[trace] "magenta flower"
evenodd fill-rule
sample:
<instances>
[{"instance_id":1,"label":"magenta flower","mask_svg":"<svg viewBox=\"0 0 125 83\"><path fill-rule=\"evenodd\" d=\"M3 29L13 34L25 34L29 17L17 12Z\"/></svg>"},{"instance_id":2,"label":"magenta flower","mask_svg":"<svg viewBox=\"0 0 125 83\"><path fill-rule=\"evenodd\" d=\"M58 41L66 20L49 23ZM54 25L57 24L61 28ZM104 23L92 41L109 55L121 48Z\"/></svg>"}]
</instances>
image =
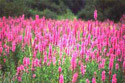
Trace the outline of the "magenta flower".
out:
<instances>
[{"instance_id":1,"label":"magenta flower","mask_svg":"<svg viewBox=\"0 0 125 83\"><path fill-rule=\"evenodd\" d=\"M62 69L59 65L58 71L60 72L58 73L61 73Z\"/></svg>"},{"instance_id":2,"label":"magenta flower","mask_svg":"<svg viewBox=\"0 0 125 83\"><path fill-rule=\"evenodd\" d=\"M53 61L53 65L56 65L56 58L57 57L53 56L52 61Z\"/></svg>"},{"instance_id":3,"label":"magenta flower","mask_svg":"<svg viewBox=\"0 0 125 83\"><path fill-rule=\"evenodd\" d=\"M64 83L64 79L62 73L59 78L59 83Z\"/></svg>"},{"instance_id":4,"label":"magenta flower","mask_svg":"<svg viewBox=\"0 0 125 83\"><path fill-rule=\"evenodd\" d=\"M36 58L37 52L35 50L33 53L33 58Z\"/></svg>"},{"instance_id":5,"label":"magenta flower","mask_svg":"<svg viewBox=\"0 0 125 83\"><path fill-rule=\"evenodd\" d=\"M102 63L101 67L104 68L105 66L106 59L102 59Z\"/></svg>"},{"instance_id":6,"label":"magenta flower","mask_svg":"<svg viewBox=\"0 0 125 83\"><path fill-rule=\"evenodd\" d=\"M49 53L48 55L49 61L52 57L52 45L50 43L49 48Z\"/></svg>"},{"instance_id":7,"label":"magenta flower","mask_svg":"<svg viewBox=\"0 0 125 83\"><path fill-rule=\"evenodd\" d=\"M94 13L94 19L97 20L97 10L95 10Z\"/></svg>"},{"instance_id":8,"label":"magenta flower","mask_svg":"<svg viewBox=\"0 0 125 83\"><path fill-rule=\"evenodd\" d=\"M117 83L117 81L116 74L114 74L112 78L112 83Z\"/></svg>"},{"instance_id":9,"label":"magenta flower","mask_svg":"<svg viewBox=\"0 0 125 83\"><path fill-rule=\"evenodd\" d=\"M16 47L16 43L14 42L12 42L12 51L15 52Z\"/></svg>"},{"instance_id":10,"label":"magenta flower","mask_svg":"<svg viewBox=\"0 0 125 83\"><path fill-rule=\"evenodd\" d=\"M86 83L90 83L89 79L86 79Z\"/></svg>"},{"instance_id":11,"label":"magenta flower","mask_svg":"<svg viewBox=\"0 0 125 83\"><path fill-rule=\"evenodd\" d=\"M78 73L76 73L73 75L72 82L72 83L76 83L78 77Z\"/></svg>"},{"instance_id":12,"label":"magenta flower","mask_svg":"<svg viewBox=\"0 0 125 83\"><path fill-rule=\"evenodd\" d=\"M123 65L123 69L125 69L125 61L124 59Z\"/></svg>"},{"instance_id":13,"label":"magenta flower","mask_svg":"<svg viewBox=\"0 0 125 83\"><path fill-rule=\"evenodd\" d=\"M33 74L32 77L35 78L36 76L36 74Z\"/></svg>"},{"instance_id":14,"label":"magenta flower","mask_svg":"<svg viewBox=\"0 0 125 83\"><path fill-rule=\"evenodd\" d=\"M109 69L112 70L114 61L114 59L115 58L111 57L109 63Z\"/></svg>"},{"instance_id":15,"label":"magenta flower","mask_svg":"<svg viewBox=\"0 0 125 83\"><path fill-rule=\"evenodd\" d=\"M26 57L23 58L23 63L26 68L30 63L30 59Z\"/></svg>"},{"instance_id":16,"label":"magenta flower","mask_svg":"<svg viewBox=\"0 0 125 83\"><path fill-rule=\"evenodd\" d=\"M93 76L92 81L92 83L96 83L96 80Z\"/></svg>"},{"instance_id":17,"label":"magenta flower","mask_svg":"<svg viewBox=\"0 0 125 83\"><path fill-rule=\"evenodd\" d=\"M77 65L76 58L73 54L71 61L71 67L73 71L74 71Z\"/></svg>"},{"instance_id":18,"label":"magenta flower","mask_svg":"<svg viewBox=\"0 0 125 83\"><path fill-rule=\"evenodd\" d=\"M116 63L115 68L117 71L119 69L119 65L120 64Z\"/></svg>"},{"instance_id":19,"label":"magenta flower","mask_svg":"<svg viewBox=\"0 0 125 83\"><path fill-rule=\"evenodd\" d=\"M83 76L84 76L84 75L86 71L85 66L83 66L82 63L80 69Z\"/></svg>"},{"instance_id":20,"label":"magenta flower","mask_svg":"<svg viewBox=\"0 0 125 83\"><path fill-rule=\"evenodd\" d=\"M102 80L104 83L105 79L105 71L102 71Z\"/></svg>"},{"instance_id":21,"label":"magenta flower","mask_svg":"<svg viewBox=\"0 0 125 83\"><path fill-rule=\"evenodd\" d=\"M20 83L22 81L22 77L20 76L17 77L17 78Z\"/></svg>"},{"instance_id":22,"label":"magenta flower","mask_svg":"<svg viewBox=\"0 0 125 83\"><path fill-rule=\"evenodd\" d=\"M0 55L2 53L3 49L2 45L1 47L0 45Z\"/></svg>"},{"instance_id":23,"label":"magenta flower","mask_svg":"<svg viewBox=\"0 0 125 83\"><path fill-rule=\"evenodd\" d=\"M17 75L22 71L24 70L24 66L23 65L19 65L21 66L17 67L17 71L16 75Z\"/></svg>"},{"instance_id":24,"label":"magenta flower","mask_svg":"<svg viewBox=\"0 0 125 83\"><path fill-rule=\"evenodd\" d=\"M5 64L6 60L6 59L4 58L3 60Z\"/></svg>"},{"instance_id":25,"label":"magenta flower","mask_svg":"<svg viewBox=\"0 0 125 83\"><path fill-rule=\"evenodd\" d=\"M47 61L47 55L44 55L44 65Z\"/></svg>"},{"instance_id":26,"label":"magenta flower","mask_svg":"<svg viewBox=\"0 0 125 83\"><path fill-rule=\"evenodd\" d=\"M33 67L39 67L40 65L40 60L38 60L37 58L33 60L32 63Z\"/></svg>"}]
</instances>

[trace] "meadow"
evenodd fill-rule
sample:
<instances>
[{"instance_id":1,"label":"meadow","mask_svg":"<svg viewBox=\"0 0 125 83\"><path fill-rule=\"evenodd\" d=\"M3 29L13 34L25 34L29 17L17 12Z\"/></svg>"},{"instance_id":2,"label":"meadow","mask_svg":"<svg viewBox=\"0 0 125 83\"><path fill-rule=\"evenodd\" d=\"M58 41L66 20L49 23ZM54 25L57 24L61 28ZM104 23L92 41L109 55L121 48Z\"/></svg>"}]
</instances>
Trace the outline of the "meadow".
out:
<instances>
[{"instance_id":1,"label":"meadow","mask_svg":"<svg viewBox=\"0 0 125 83\"><path fill-rule=\"evenodd\" d=\"M98 21L95 15L95 20L91 20L85 21L79 19L69 20L68 19L64 20L58 20L46 19L45 17L41 18L37 15L36 15L35 19L30 18L26 20L24 15L16 18L9 17L9 18L4 17L0 18L0 83L125 83L125 24L115 23L109 20L102 22Z\"/></svg>"}]
</instances>

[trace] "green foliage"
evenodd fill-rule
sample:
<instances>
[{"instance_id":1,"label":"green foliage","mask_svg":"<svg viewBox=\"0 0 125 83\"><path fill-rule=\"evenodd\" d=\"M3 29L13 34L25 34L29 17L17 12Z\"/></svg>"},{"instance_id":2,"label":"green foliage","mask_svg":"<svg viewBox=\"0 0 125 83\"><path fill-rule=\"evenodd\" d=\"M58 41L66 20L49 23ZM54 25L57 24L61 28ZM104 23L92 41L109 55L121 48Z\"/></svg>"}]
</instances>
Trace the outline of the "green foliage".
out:
<instances>
[{"instance_id":1,"label":"green foliage","mask_svg":"<svg viewBox=\"0 0 125 83\"><path fill-rule=\"evenodd\" d=\"M56 19L57 18L57 14L56 13L51 11L52 10L46 9L44 11L40 11L31 9L29 11L29 15L34 18L35 18L35 15L39 15L41 17L45 16L48 20L48 18Z\"/></svg>"},{"instance_id":2,"label":"green foliage","mask_svg":"<svg viewBox=\"0 0 125 83\"><path fill-rule=\"evenodd\" d=\"M57 19L61 20L62 19L69 19L74 20L72 19L77 18L72 12L71 10L67 10L67 12L66 13L62 15L58 15L57 18Z\"/></svg>"},{"instance_id":3,"label":"green foliage","mask_svg":"<svg viewBox=\"0 0 125 83\"><path fill-rule=\"evenodd\" d=\"M57 18L57 14L56 13L51 11L52 10L46 9L43 11L43 16L47 17L45 18L49 18L56 19Z\"/></svg>"},{"instance_id":4,"label":"green foliage","mask_svg":"<svg viewBox=\"0 0 125 83\"><path fill-rule=\"evenodd\" d=\"M0 11L1 15L0 16L8 16L6 17L11 16L19 16L25 13L25 12L27 8L25 5L25 1L24 3L25 0L18 0L10 1L8 2L4 0L0 0Z\"/></svg>"}]
</instances>

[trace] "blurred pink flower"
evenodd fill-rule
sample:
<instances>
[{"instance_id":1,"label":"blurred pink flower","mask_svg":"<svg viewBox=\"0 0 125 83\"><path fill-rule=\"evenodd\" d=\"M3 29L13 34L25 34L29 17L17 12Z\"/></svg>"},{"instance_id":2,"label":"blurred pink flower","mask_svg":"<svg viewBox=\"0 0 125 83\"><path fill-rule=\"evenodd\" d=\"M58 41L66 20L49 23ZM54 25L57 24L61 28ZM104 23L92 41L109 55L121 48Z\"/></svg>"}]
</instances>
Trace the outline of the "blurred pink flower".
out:
<instances>
[{"instance_id":1,"label":"blurred pink flower","mask_svg":"<svg viewBox=\"0 0 125 83\"><path fill-rule=\"evenodd\" d=\"M114 58L112 57L110 57L109 65L109 69L112 70L114 62Z\"/></svg>"},{"instance_id":2,"label":"blurred pink flower","mask_svg":"<svg viewBox=\"0 0 125 83\"><path fill-rule=\"evenodd\" d=\"M72 83L76 83L78 77L78 73L76 73L73 75L72 82Z\"/></svg>"},{"instance_id":3,"label":"blurred pink flower","mask_svg":"<svg viewBox=\"0 0 125 83\"><path fill-rule=\"evenodd\" d=\"M62 73L59 78L59 83L64 83L64 79Z\"/></svg>"},{"instance_id":4,"label":"blurred pink flower","mask_svg":"<svg viewBox=\"0 0 125 83\"><path fill-rule=\"evenodd\" d=\"M105 79L105 71L102 71L102 80L104 83Z\"/></svg>"},{"instance_id":5,"label":"blurred pink flower","mask_svg":"<svg viewBox=\"0 0 125 83\"><path fill-rule=\"evenodd\" d=\"M80 69L81 71L81 75L82 73L83 77L86 71L85 67L82 63Z\"/></svg>"},{"instance_id":6,"label":"blurred pink flower","mask_svg":"<svg viewBox=\"0 0 125 83\"><path fill-rule=\"evenodd\" d=\"M36 76L36 74L33 74L32 77L35 78Z\"/></svg>"},{"instance_id":7,"label":"blurred pink flower","mask_svg":"<svg viewBox=\"0 0 125 83\"><path fill-rule=\"evenodd\" d=\"M6 59L4 58L3 60L5 64L6 60Z\"/></svg>"},{"instance_id":8,"label":"blurred pink flower","mask_svg":"<svg viewBox=\"0 0 125 83\"><path fill-rule=\"evenodd\" d=\"M73 54L71 61L71 65L72 71L74 71L77 65L76 58Z\"/></svg>"},{"instance_id":9,"label":"blurred pink flower","mask_svg":"<svg viewBox=\"0 0 125 83\"><path fill-rule=\"evenodd\" d=\"M58 71L60 72L58 73L61 73L62 69L59 65Z\"/></svg>"},{"instance_id":10,"label":"blurred pink flower","mask_svg":"<svg viewBox=\"0 0 125 83\"><path fill-rule=\"evenodd\" d=\"M30 63L30 59L26 57L23 58L23 63L26 68Z\"/></svg>"},{"instance_id":11,"label":"blurred pink flower","mask_svg":"<svg viewBox=\"0 0 125 83\"><path fill-rule=\"evenodd\" d=\"M96 83L96 79L94 78L92 78L92 83Z\"/></svg>"},{"instance_id":12,"label":"blurred pink flower","mask_svg":"<svg viewBox=\"0 0 125 83\"><path fill-rule=\"evenodd\" d=\"M90 83L89 79L86 79L86 83Z\"/></svg>"},{"instance_id":13,"label":"blurred pink flower","mask_svg":"<svg viewBox=\"0 0 125 83\"><path fill-rule=\"evenodd\" d=\"M24 71L24 66L23 65L19 65L21 66L17 67L17 71L16 75L18 75L23 69Z\"/></svg>"},{"instance_id":14,"label":"blurred pink flower","mask_svg":"<svg viewBox=\"0 0 125 83\"><path fill-rule=\"evenodd\" d=\"M0 55L2 53L3 49L4 48L0 46Z\"/></svg>"},{"instance_id":15,"label":"blurred pink flower","mask_svg":"<svg viewBox=\"0 0 125 83\"><path fill-rule=\"evenodd\" d=\"M47 55L44 55L44 65L47 61Z\"/></svg>"},{"instance_id":16,"label":"blurred pink flower","mask_svg":"<svg viewBox=\"0 0 125 83\"><path fill-rule=\"evenodd\" d=\"M38 60L37 58L33 60L32 63L33 67L39 67L40 65L40 60Z\"/></svg>"},{"instance_id":17,"label":"blurred pink flower","mask_svg":"<svg viewBox=\"0 0 125 83\"><path fill-rule=\"evenodd\" d=\"M94 13L94 19L97 20L97 10L95 10Z\"/></svg>"},{"instance_id":18,"label":"blurred pink flower","mask_svg":"<svg viewBox=\"0 0 125 83\"><path fill-rule=\"evenodd\" d=\"M12 45L12 51L15 52L16 46L16 44L13 40Z\"/></svg>"},{"instance_id":19,"label":"blurred pink flower","mask_svg":"<svg viewBox=\"0 0 125 83\"><path fill-rule=\"evenodd\" d=\"M17 77L17 78L20 83L22 81L22 77L20 76Z\"/></svg>"},{"instance_id":20,"label":"blurred pink flower","mask_svg":"<svg viewBox=\"0 0 125 83\"><path fill-rule=\"evenodd\" d=\"M114 74L112 78L112 83L117 83L117 81L116 74Z\"/></svg>"},{"instance_id":21,"label":"blurred pink flower","mask_svg":"<svg viewBox=\"0 0 125 83\"><path fill-rule=\"evenodd\" d=\"M53 56L52 61L53 61L53 65L56 65L56 58L57 57Z\"/></svg>"},{"instance_id":22,"label":"blurred pink flower","mask_svg":"<svg viewBox=\"0 0 125 83\"><path fill-rule=\"evenodd\" d=\"M123 69L125 69L125 61L124 59L123 65Z\"/></svg>"},{"instance_id":23,"label":"blurred pink flower","mask_svg":"<svg viewBox=\"0 0 125 83\"><path fill-rule=\"evenodd\" d=\"M120 64L116 63L115 68L117 71L119 69L119 65Z\"/></svg>"}]
</instances>

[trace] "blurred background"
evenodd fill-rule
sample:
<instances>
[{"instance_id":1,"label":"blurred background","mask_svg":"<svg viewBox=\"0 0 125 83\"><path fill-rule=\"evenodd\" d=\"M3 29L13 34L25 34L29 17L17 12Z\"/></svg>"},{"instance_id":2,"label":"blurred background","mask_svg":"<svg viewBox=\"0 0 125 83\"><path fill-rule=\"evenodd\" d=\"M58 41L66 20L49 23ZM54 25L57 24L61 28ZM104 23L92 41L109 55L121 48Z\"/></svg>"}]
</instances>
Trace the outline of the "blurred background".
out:
<instances>
[{"instance_id":1,"label":"blurred background","mask_svg":"<svg viewBox=\"0 0 125 83\"><path fill-rule=\"evenodd\" d=\"M0 17L4 16L9 17L7 16L17 17L23 14L25 14L26 19L27 18L32 17L34 18L36 14L40 16L41 17L45 16L46 18L59 19L72 19L76 18L86 20L93 19L93 13L96 8L98 11L98 20L103 21L107 19L114 20L112 21L118 22L125 12L125 0L0 0Z\"/></svg>"}]
</instances>

